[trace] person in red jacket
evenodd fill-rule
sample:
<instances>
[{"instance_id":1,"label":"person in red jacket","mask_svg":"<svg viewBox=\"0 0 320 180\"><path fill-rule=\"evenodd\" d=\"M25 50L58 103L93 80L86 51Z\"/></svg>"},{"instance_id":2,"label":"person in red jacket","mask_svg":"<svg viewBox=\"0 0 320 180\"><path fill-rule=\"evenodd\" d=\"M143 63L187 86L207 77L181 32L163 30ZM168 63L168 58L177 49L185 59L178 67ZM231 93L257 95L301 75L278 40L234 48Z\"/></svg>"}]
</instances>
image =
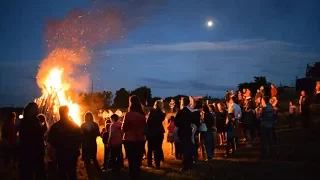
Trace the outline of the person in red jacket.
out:
<instances>
[{"instance_id":1,"label":"person in red jacket","mask_svg":"<svg viewBox=\"0 0 320 180\"><path fill-rule=\"evenodd\" d=\"M122 131L125 133L123 138L126 151L126 154L128 158L129 171L129 175L131 179L140 179L140 173L141 169L140 168L142 164L144 150L145 144L145 139L146 141L145 135L146 119L145 114L142 109L142 106L139 97L134 95L129 98L129 104L128 113L126 113L122 127Z\"/></svg>"},{"instance_id":2,"label":"person in red jacket","mask_svg":"<svg viewBox=\"0 0 320 180\"><path fill-rule=\"evenodd\" d=\"M276 87L273 85L275 84L271 84L271 97L274 98L272 97L277 97L278 92Z\"/></svg>"},{"instance_id":3,"label":"person in red jacket","mask_svg":"<svg viewBox=\"0 0 320 180\"><path fill-rule=\"evenodd\" d=\"M277 99L278 91L276 87L275 88L274 84L271 84L271 94L270 92L271 96L271 101L272 103L276 108L278 100Z\"/></svg>"},{"instance_id":4,"label":"person in red jacket","mask_svg":"<svg viewBox=\"0 0 320 180\"><path fill-rule=\"evenodd\" d=\"M169 120L168 118L168 122L167 131L168 131L167 138L167 142L171 143L170 144L171 149L170 154L171 155L173 155L174 149L174 142L173 133L175 128L174 121L174 116L171 116Z\"/></svg>"},{"instance_id":5,"label":"person in red jacket","mask_svg":"<svg viewBox=\"0 0 320 180\"><path fill-rule=\"evenodd\" d=\"M110 148L111 156L111 162L112 170L115 172L119 172L122 164L123 159L122 158L122 143L123 133L121 129L122 125L123 124L119 121L119 117L117 114L113 114L111 117L112 123L110 127L110 132L108 142L108 148Z\"/></svg>"}]
</instances>

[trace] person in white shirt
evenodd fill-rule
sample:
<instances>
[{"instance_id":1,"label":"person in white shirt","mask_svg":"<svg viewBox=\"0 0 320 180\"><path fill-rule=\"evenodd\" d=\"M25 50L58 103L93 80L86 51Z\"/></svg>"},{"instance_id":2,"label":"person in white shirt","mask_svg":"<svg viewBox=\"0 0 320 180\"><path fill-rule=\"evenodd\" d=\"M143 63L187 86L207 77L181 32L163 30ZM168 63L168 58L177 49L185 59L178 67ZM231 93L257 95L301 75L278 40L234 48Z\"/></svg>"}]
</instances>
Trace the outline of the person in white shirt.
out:
<instances>
[{"instance_id":1,"label":"person in white shirt","mask_svg":"<svg viewBox=\"0 0 320 180\"><path fill-rule=\"evenodd\" d=\"M232 97L229 102L229 106L228 109L229 113L231 111L234 112L235 116L235 117L237 120L241 119L242 115L242 111L240 106L239 105L235 103L235 99L236 101L235 97ZM229 111L229 109L230 109L232 110Z\"/></svg>"},{"instance_id":2,"label":"person in white shirt","mask_svg":"<svg viewBox=\"0 0 320 180\"><path fill-rule=\"evenodd\" d=\"M236 98L234 95L232 98L231 96L229 103L228 112L232 112L234 113L235 121L235 135L236 149L238 149L240 144L240 140L239 139L241 134L241 130L239 125L240 121L238 120L240 120L242 116L242 112L241 107L237 104L235 103L236 99Z\"/></svg>"}]
</instances>

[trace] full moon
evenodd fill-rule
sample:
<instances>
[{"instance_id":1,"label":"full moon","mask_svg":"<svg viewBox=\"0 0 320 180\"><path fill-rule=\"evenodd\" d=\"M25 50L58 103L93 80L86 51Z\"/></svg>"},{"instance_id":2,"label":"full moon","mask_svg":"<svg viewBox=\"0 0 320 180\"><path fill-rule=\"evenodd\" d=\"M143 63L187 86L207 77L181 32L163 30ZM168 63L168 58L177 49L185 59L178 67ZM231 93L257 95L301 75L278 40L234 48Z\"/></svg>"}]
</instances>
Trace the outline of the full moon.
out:
<instances>
[{"instance_id":1,"label":"full moon","mask_svg":"<svg viewBox=\"0 0 320 180\"><path fill-rule=\"evenodd\" d=\"M208 21L207 24L210 28L211 27L213 26L213 22L212 21Z\"/></svg>"}]
</instances>

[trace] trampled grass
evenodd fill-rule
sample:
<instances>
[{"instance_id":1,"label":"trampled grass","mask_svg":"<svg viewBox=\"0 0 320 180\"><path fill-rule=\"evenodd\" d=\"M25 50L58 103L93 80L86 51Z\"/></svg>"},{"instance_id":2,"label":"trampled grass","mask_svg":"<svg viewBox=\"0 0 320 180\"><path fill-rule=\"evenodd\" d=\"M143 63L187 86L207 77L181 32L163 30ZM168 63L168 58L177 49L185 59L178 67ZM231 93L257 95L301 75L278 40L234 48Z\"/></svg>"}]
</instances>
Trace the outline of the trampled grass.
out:
<instances>
[{"instance_id":1,"label":"trampled grass","mask_svg":"<svg viewBox=\"0 0 320 180\"><path fill-rule=\"evenodd\" d=\"M315 125L311 128L306 130L300 128L281 130L277 132L279 140L279 145L277 145L277 155L273 160L259 161L259 153L258 138L255 146L251 148L242 147L236 154L227 158L224 157L224 146L216 149L215 158L212 162L207 163L201 160L193 167L192 171L185 173L179 172L181 162L173 159L175 158L169 155L169 144L164 142L163 146L165 157L165 162L161 166L160 170L146 168L146 161L144 161L142 169L142 179L153 179L151 180L161 179L206 180L211 180L215 179L224 180L239 179L252 180L289 179L309 179L315 176L320 169L319 167L320 153L319 155L320 141L319 136L320 130L319 125ZM124 168L120 174L116 175L109 173L103 174L93 171L94 176L90 179L128 179L127 168ZM0 179L17 179L17 169L12 170L8 175L3 175L3 163L1 158L0 163ZM79 159L77 171L79 180L86 180L88 177L83 162ZM103 160L103 145L100 138L98 138L98 159L101 165ZM50 176L49 179L57 179L53 176Z\"/></svg>"}]
</instances>

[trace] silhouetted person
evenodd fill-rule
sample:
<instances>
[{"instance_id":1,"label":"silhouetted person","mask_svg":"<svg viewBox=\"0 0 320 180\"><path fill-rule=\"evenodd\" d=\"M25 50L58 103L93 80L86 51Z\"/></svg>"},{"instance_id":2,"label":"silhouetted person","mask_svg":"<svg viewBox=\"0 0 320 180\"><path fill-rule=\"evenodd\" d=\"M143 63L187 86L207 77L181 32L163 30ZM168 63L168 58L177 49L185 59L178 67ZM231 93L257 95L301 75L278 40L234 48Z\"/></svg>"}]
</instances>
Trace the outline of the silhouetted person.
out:
<instances>
[{"instance_id":1,"label":"silhouetted person","mask_svg":"<svg viewBox=\"0 0 320 180\"><path fill-rule=\"evenodd\" d=\"M180 110L179 110L175 118L175 126L179 128L178 131L178 136L180 141L181 149L183 155L182 166L181 171L187 171L191 169L192 167L192 149L191 151L192 146L192 142L190 137L192 136L191 119L192 119L191 115L191 111L193 111L188 106L190 102L189 98L185 98L183 99L183 103L185 106Z\"/></svg>"},{"instance_id":2,"label":"silhouetted person","mask_svg":"<svg viewBox=\"0 0 320 180\"><path fill-rule=\"evenodd\" d=\"M263 99L262 103L263 107L262 110L262 114L260 128L260 144L261 148L260 152L261 152L260 157L262 160L268 158L266 157L270 156L274 155L275 151L274 142L274 128L276 120L276 115L273 107L269 101L270 101L270 98L266 96ZM267 153L266 145L270 146L269 147L269 153Z\"/></svg>"},{"instance_id":3,"label":"silhouetted person","mask_svg":"<svg viewBox=\"0 0 320 180\"><path fill-rule=\"evenodd\" d=\"M66 106L61 106L59 109L60 119L58 122L54 123L50 129L48 136L48 142L54 149L55 153L55 157L58 168L58 174L60 180L65 180L67 179L72 180L76 180L77 178L76 170L78 159L80 155L81 137L81 130L79 126L74 122L70 120L68 114L70 109Z\"/></svg>"},{"instance_id":4,"label":"silhouetted person","mask_svg":"<svg viewBox=\"0 0 320 180\"><path fill-rule=\"evenodd\" d=\"M91 160L92 160L97 170L100 170L100 167L96 157L97 155L97 146L96 139L100 134L99 127L97 123L94 120L92 113L88 112L87 112L84 117L85 121L81 126L82 138L82 160L84 161L89 178L91 176L90 172L90 168Z\"/></svg>"},{"instance_id":5,"label":"silhouetted person","mask_svg":"<svg viewBox=\"0 0 320 180\"><path fill-rule=\"evenodd\" d=\"M202 108L202 109L204 113L203 123L206 125L207 129L207 131L205 132L203 132L204 138L204 143L206 151L207 157L206 161L214 159L213 158L213 128L215 124L215 120L213 115L210 113L210 109L209 109L208 105L204 104Z\"/></svg>"},{"instance_id":6,"label":"silhouetted person","mask_svg":"<svg viewBox=\"0 0 320 180\"><path fill-rule=\"evenodd\" d=\"M112 123L109 119L105 121L105 128L103 128L100 134L101 137L104 145L104 160L103 167L101 168L103 172L108 170L109 166L108 168L110 157L109 159L109 155L110 149L109 144L110 128Z\"/></svg>"},{"instance_id":7,"label":"silhouetted person","mask_svg":"<svg viewBox=\"0 0 320 180\"><path fill-rule=\"evenodd\" d=\"M226 130L225 126L226 122L227 114L226 110L222 107L221 103L219 103L216 105L215 112L216 120L217 130L218 134L219 142L218 142L220 146L223 145L225 138L225 134Z\"/></svg>"},{"instance_id":8,"label":"silhouetted person","mask_svg":"<svg viewBox=\"0 0 320 180\"><path fill-rule=\"evenodd\" d=\"M19 179L24 180L29 180L33 179L34 173L37 180L42 180L46 179L45 170L44 156L45 152L44 139L44 133L42 129L41 125L37 117L38 113L39 113L37 104L32 102L27 105L24 109L23 116L24 118L21 120L19 128L20 142L20 164L19 168L20 170Z\"/></svg>"},{"instance_id":9,"label":"silhouetted person","mask_svg":"<svg viewBox=\"0 0 320 180\"><path fill-rule=\"evenodd\" d=\"M305 91L301 91L301 95L299 100L301 116L303 125L305 127L309 127L310 123L310 102L309 98L306 94Z\"/></svg>"},{"instance_id":10,"label":"silhouetted person","mask_svg":"<svg viewBox=\"0 0 320 180\"><path fill-rule=\"evenodd\" d=\"M198 149L200 143L201 153L202 151L202 156L205 157L204 137L204 133L202 131L200 135L200 128L199 130L201 115L202 104L201 101L197 100L196 100L194 104L195 104L191 114L191 123L195 125L196 126L196 130L194 134L194 141L196 149L196 151L193 151L193 153L194 161L197 162L198 160ZM199 142L199 134L200 136L200 140L202 142Z\"/></svg>"},{"instance_id":11,"label":"silhouetted person","mask_svg":"<svg viewBox=\"0 0 320 180\"><path fill-rule=\"evenodd\" d=\"M145 134L146 118L141 106L140 99L134 95L129 98L129 107L123 122L122 130L124 133L124 143L128 160L129 171L129 175L131 179L139 179L140 175L140 167L142 163L143 156L145 149Z\"/></svg>"},{"instance_id":12,"label":"silhouetted person","mask_svg":"<svg viewBox=\"0 0 320 180\"><path fill-rule=\"evenodd\" d=\"M9 117L4 123L1 130L1 137L3 145L4 151L4 167L5 173L8 173L10 160L13 160L13 166L15 165L16 157L17 133L16 134L15 124L16 114L13 112L12 111L9 115Z\"/></svg>"},{"instance_id":13,"label":"silhouetted person","mask_svg":"<svg viewBox=\"0 0 320 180\"><path fill-rule=\"evenodd\" d=\"M148 160L148 166L151 167L152 165L152 160L153 154L154 152L154 157L156 168L160 168L160 161L162 160L163 156L162 144L164 137L165 130L162 124L165 118L165 114L163 111L163 105L162 101L158 100L157 100L154 105L153 109L150 112L147 122L147 135L146 133L148 144L148 150L147 154Z\"/></svg>"},{"instance_id":14,"label":"silhouetted person","mask_svg":"<svg viewBox=\"0 0 320 180\"><path fill-rule=\"evenodd\" d=\"M235 139L235 115L232 109L230 108L228 109L227 118L226 126L227 138L226 153L225 155L226 157L229 156L230 152L230 150L232 150L232 154L234 154L236 150Z\"/></svg>"},{"instance_id":15,"label":"silhouetted person","mask_svg":"<svg viewBox=\"0 0 320 180\"><path fill-rule=\"evenodd\" d=\"M237 104L235 103L236 99L235 97L231 97L229 103L228 112L233 112L234 114L235 122L234 120L235 132L235 137L236 151L239 147L240 143L239 139L241 136L240 120L242 117L242 112L241 107ZM246 100L249 96L250 92L247 88L246 93Z\"/></svg>"},{"instance_id":16,"label":"silhouetted person","mask_svg":"<svg viewBox=\"0 0 320 180\"><path fill-rule=\"evenodd\" d=\"M254 126L255 114L252 101L246 99L244 102L243 111L242 124L242 128L248 143L247 142L247 147L252 147L253 145L253 140Z\"/></svg>"}]
</instances>

